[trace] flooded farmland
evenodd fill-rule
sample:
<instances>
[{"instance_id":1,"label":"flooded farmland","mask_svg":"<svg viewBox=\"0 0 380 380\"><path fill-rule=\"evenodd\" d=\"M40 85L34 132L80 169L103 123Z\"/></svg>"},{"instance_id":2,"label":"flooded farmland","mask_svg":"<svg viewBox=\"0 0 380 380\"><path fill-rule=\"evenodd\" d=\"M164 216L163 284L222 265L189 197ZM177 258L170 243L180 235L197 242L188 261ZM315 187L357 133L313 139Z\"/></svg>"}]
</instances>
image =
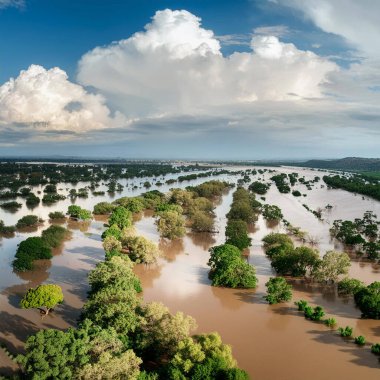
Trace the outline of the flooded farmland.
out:
<instances>
[{"instance_id":1,"label":"flooded farmland","mask_svg":"<svg viewBox=\"0 0 380 380\"><path fill-rule=\"evenodd\" d=\"M197 332L218 331L225 342L231 345L239 366L247 371L252 379L277 380L356 378L378 379L380 364L376 356L371 354L368 346L361 348L342 338L334 331L323 325L306 320L293 305L294 300L304 299L324 307L328 316L336 318L339 326L353 326L356 335L364 335L369 343L380 342L380 321L360 319L360 313L351 299L338 297L333 287L314 284L299 280L289 280L293 285L293 302L269 306L264 300L265 282L274 274L262 248L261 238L273 231L285 232L281 224L273 225L267 223L261 216L249 232L253 242L246 260L256 267L259 285L255 290L228 289L211 287L208 277L208 249L212 246L224 243L225 216L232 201L232 191L224 195L215 210L217 232L213 234L203 233L189 233L182 239L170 242L159 238L151 213L147 212L137 218L135 224L137 232L158 243L163 255L157 264L149 266L137 265L135 270L142 282L144 301L162 301L172 312L182 311L194 317L198 325ZM26 273L14 273L11 266L18 243L27 237L37 235L49 225L47 221L35 231L19 232L13 237L0 239L0 340L12 352L20 351L27 336L42 328L65 328L75 325L88 291L87 274L104 256L100 235L104 229L104 219L96 218L90 223L66 221L64 225L73 233L60 249L55 250L53 260L40 260L34 270ZM320 180L310 191L302 183L293 187L308 195L299 199L290 194L281 194L273 184L266 195L266 202L280 207L286 220L308 232L316 241L321 254L332 249L344 249L341 245L330 238L329 230L334 219L353 219L361 217L368 209L380 216L380 202L344 191L327 189ZM27 289L41 283L56 283L63 288L65 301L54 313L42 319L37 310L23 310L17 305ZM7 225L15 224L21 216L32 213L46 220L50 211L66 211L71 202L68 198L49 207L41 205L31 211L24 206L15 213L0 211L0 217ZM146 190L142 188L143 179L125 181L126 189L112 198L108 195L77 200L76 204L91 210L97 202L110 201L122 196L134 196ZM380 267L372 262L352 260L350 275L368 284L380 279ZM305 169L272 168L277 171L287 173L296 171L307 179L314 178L319 172ZM0 369L7 375L17 368L0 350ZM322 221L304 207L303 202L313 210L323 208ZM236 183L238 176L221 175L216 178ZM202 183L204 179L180 183L179 187ZM70 187L63 183L60 193L66 194ZM272 174L264 173L255 176L267 180ZM157 187L164 193L175 185ZM324 209L328 203L332 208Z\"/></svg>"}]
</instances>

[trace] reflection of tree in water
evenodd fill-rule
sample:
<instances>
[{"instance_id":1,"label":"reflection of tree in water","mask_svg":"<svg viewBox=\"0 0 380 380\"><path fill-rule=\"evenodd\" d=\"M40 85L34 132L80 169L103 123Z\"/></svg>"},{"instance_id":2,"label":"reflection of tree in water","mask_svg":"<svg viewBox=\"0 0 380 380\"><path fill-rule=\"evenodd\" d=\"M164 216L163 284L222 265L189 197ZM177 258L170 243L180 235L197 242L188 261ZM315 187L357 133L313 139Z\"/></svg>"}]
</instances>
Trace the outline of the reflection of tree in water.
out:
<instances>
[{"instance_id":1,"label":"reflection of tree in water","mask_svg":"<svg viewBox=\"0 0 380 380\"><path fill-rule=\"evenodd\" d=\"M274 228L278 229L279 227L279 221L277 220L266 220L266 227L269 229L276 229Z\"/></svg>"},{"instance_id":2,"label":"reflection of tree in water","mask_svg":"<svg viewBox=\"0 0 380 380\"><path fill-rule=\"evenodd\" d=\"M248 232L253 234L260 230L260 227L254 223L250 223L249 225L248 223Z\"/></svg>"},{"instance_id":3,"label":"reflection of tree in water","mask_svg":"<svg viewBox=\"0 0 380 380\"><path fill-rule=\"evenodd\" d=\"M215 245L216 241L216 240L213 235L214 234L204 232L196 233L190 233L186 235L191 238L193 244L202 248L202 249L207 251L211 246Z\"/></svg>"},{"instance_id":4,"label":"reflection of tree in water","mask_svg":"<svg viewBox=\"0 0 380 380\"><path fill-rule=\"evenodd\" d=\"M137 264L135 268L135 272L136 274L140 279L141 280L143 289L150 288L152 288L154 280L160 277L161 273L162 265L161 265L157 263L153 264Z\"/></svg>"},{"instance_id":5,"label":"reflection of tree in water","mask_svg":"<svg viewBox=\"0 0 380 380\"><path fill-rule=\"evenodd\" d=\"M160 239L159 244L159 248L162 253L163 258L169 262L170 262L174 261L178 253L183 253L184 249L184 244L182 239L170 240L164 239Z\"/></svg>"},{"instance_id":6,"label":"reflection of tree in water","mask_svg":"<svg viewBox=\"0 0 380 380\"><path fill-rule=\"evenodd\" d=\"M252 303L254 295L254 290L238 289L231 289L219 287L210 286L211 290L213 294L220 302L223 307L230 310L238 310L243 306L245 302Z\"/></svg>"},{"instance_id":7,"label":"reflection of tree in water","mask_svg":"<svg viewBox=\"0 0 380 380\"><path fill-rule=\"evenodd\" d=\"M79 230L84 233L85 232L87 232L91 224L91 222L90 220L84 221L77 221L70 219L69 219L67 223L67 227L70 229L75 230Z\"/></svg>"}]
</instances>

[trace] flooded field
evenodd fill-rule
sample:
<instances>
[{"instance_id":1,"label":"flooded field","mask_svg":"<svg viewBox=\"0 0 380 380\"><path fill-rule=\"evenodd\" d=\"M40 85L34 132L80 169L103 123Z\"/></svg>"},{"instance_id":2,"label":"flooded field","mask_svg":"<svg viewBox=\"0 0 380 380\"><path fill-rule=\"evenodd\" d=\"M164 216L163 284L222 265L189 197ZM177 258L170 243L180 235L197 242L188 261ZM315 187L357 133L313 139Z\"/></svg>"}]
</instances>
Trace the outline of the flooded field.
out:
<instances>
[{"instance_id":1,"label":"flooded field","mask_svg":"<svg viewBox=\"0 0 380 380\"><path fill-rule=\"evenodd\" d=\"M216 211L216 234L188 233L183 239L171 242L160 240L151 213L145 212L135 223L138 232L159 244L164 256L153 266L137 265L136 273L142 281L144 301L162 301L172 312L182 311L193 316L198 322L197 332L218 331L225 342L231 344L240 367L248 371L252 379L268 380L329 379L379 379L380 363L367 347L361 348L342 338L334 331L320 324L306 320L296 309L292 302L270 306L263 300L266 280L274 274L262 248L261 238L273 231L285 232L280 225L268 225L261 216L251 230L252 244L247 260L256 267L260 285L254 290L223 289L210 286L207 263L211 246L224 243L225 215L228 211L232 200L232 190L221 199ZM87 274L104 256L100 237L105 219L97 218L90 223L64 222L73 234L49 261L40 261L34 271L21 274L13 272L11 265L18 243L29 236L37 235L50 224L46 221L37 231L18 233L11 239L1 238L0 246L0 342L5 343L11 352L20 351L27 336L41 328L66 328L75 324L88 289ZM334 219L352 219L362 217L365 211L370 210L380 216L380 202L340 190L328 190L320 180L311 191L301 184L294 186L308 196L297 198L290 194L281 194L273 184L265 196L267 203L278 205L289 222L308 232L318 243L317 247L322 254L329 250L343 248L330 238L329 230ZM350 299L339 297L332 287L313 284L293 279L293 300L303 299L324 307L328 316L336 318L339 326L353 326L355 335L364 335L369 343L380 342L380 321L360 319L360 312ZM19 301L27 289L42 283L58 283L63 289L66 302L53 313L42 319L36 310L23 310L18 307ZM0 212L0 217L7 225L14 224L21 216L32 213L46 220L50 211L66 211L71 200L64 200L50 207L41 205L30 211L25 206L16 213ZM76 200L76 204L91 210L96 203L146 191L141 185L146 179L127 181L125 190L111 199L109 195ZM353 259L350 275L367 283L380 280L380 266L371 263ZM290 173L296 171L307 179L322 175L316 171L288 168L272 168L280 172ZM0 373L11 373L15 366L0 349ZM208 179L202 178L194 181L157 187L165 193L171 187L182 187L203 182ZM302 206L303 202L313 210L323 208L322 222ZM238 177L223 175L215 178L236 182ZM255 177L268 179L272 174L266 173ZM69 186L63 184L61 193L67 193ZM333 207L328 210L323 209L328 203ZM77 184L78 189L86 184ZM165 180L174 176L166 176Z\"/></svg>"}]
</instances>

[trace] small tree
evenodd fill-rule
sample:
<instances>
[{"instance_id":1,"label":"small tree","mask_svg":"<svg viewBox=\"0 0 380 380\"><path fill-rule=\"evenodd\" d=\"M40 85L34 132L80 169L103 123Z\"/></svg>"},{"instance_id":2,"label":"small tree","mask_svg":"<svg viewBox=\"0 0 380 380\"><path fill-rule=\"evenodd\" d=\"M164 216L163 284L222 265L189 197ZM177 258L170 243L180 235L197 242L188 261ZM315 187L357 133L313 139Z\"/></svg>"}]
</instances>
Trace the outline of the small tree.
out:
<instances>
[{"instance_id":1,"label":"small tree","mask_svg":"<svg viewBox=\"0 0 380 380\"><path fill-rule=\"evenodd\" d=\"M19 304L21 307L26 309L31 308L39 308L44 307L46 308L45 312L46 316L57 304L63 303L63 295L61 287L57 285L51 284L46 285L40 285L35 288L30 288Z\"/></svg>"},{"instance_id":2,"label":"small tree","mask_svg":"<svg viewBox=\"0 0 380 380\"><path fill-rule=\"evenodd\" d=\"M374 282L366 287L364 287L356 293L354 297L356 305L358 306L364 316L370 318L376 319L380 319L380 282Z\"/></svg>"},{"instance_id":3,"label":"small tree","mask_svg":"<svg viewBox=\"0 0 380 380\"><path fill-rule=\"evenodd\" d=\"M185 221L183 216L174 211L166 211L160 213L160 216L156 223L161 236L170 240L182 237L185 233Z\"/></svg>"},{"instance_id":4,"label":"small tree","mask_svg":"<svg viewBox=\"0 0 380 380\"><path fill-rule=\"evenodd\" d=\"M225 233L226 237L226 243L233 245L242 250L250 246L251 244L251 239L248 235L248 230L247 223L242 220L229 220L227 224Z\"/></svg>"},{"instance_id":5,"label":"small tree","mask_svg":"<svg viewBox=\"0 0 380 380\"><path fill-rule=\"evenodd\" d=\"M114 223L115 224L121 229L132 226L132 213L124 207L120 206L119 205L112 213L110 217L108 222L111 227Z\"/></svg>"},{"instance_id":6,"label":"small tree","mask_svg":"<svg viewBox=\"0 0 380 380\"><path fill-rule=\"evenodd\" d=\"M292 297L292 286L286 283L285 278L281 277L273 277L265 284L267 288L267 295L263 298L271 304L275 304L281 302L290 301Z\"/></svg>"},{"instance_id":7,"label":"small tree","mask_svg":"<svg viewBox=\"0 0 380 380\"><path fill-rule=\"evenodd\" d=\"M349 256L346 253L333 251L328 251L323 257L323 258L316 267L316 268L311 276L317 281L324 282L336 282L340 275L347 275L351 264Z\"/></svg>"}]
</instances>

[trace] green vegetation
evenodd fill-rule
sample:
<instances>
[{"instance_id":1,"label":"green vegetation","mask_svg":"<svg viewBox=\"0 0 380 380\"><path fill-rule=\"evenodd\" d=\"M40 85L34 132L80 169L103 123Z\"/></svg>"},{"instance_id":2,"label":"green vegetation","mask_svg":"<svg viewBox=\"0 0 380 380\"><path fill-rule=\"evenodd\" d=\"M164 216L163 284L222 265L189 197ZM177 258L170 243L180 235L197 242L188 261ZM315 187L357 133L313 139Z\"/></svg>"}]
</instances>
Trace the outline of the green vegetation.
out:
<instances>
[{"instance_id":1,"label":"green vegetation","mask_svg":"<svg viewBox=\"0 0 380 380\"><path fill-rule=\"evenodd\" d=\"M276 304L281 302L290 301L292 297L292 286L286 283L285 278L281 277L271 277L267 283L265 284L267 288L267 295L263 298L270 304Z\"/></svg>"},{"instance_id":2,"label":"green vegetation","mask_svg":"<svg viewBox=\"0 0 380 380\"><path fill-rule=\"evenodd\" d=\"M369 196L375 199L380 200L380 184L376 178L374 183L368 182L368 178L364 178L363 176L359 175L353 176L348 178L343 176L336 175L334 176L324 176L323 179L326 184L330 187L334 188L338 188L346 190L350 192L357 193Z\"/></svg>"},{"instance_id":3,"label":"green vegetation","mask_svg":"<svg viewBox=\"0 0 380 380\"><path fill-rule=\"evenodd\" d=\"M228 244L212 247L210 250L210 258L207 265L210 267L210 271L209 276L212 281L212 286L220 286L232 288L255 288L257 284L257 279L255 273L255 268L248 263L242 258L240 250L236 247Z\"/></svg>"},{"instance_id":4,"label":"green vegetation","mask_svg":"<svg viewBox=\"0 0 380 380\"><path fill-rule=\"evenodd\" d=\"M355 337L354 342L356 344L360 346L364 346L366 342L366 341L365 337L360 335L360 336Z\"/></svg>"},{"instance_id":5,"label":"green vegetation","mask_svg":"<svg viewBox=\"0 0 380 380\"><path fill-rule=\"evenodd\" d=\"M5 226L3 220L0 220L0 235L10 235L14 234L14 233L16 229L14 226Z\"/></svg>"},{"instance_id":6,"label":"green vegetation","mask_svg":"<svg viewBox=\"0 0 380 380\"><path fill-rule=\"evenodd\" d=\"M363 282L359 280L351 278L344 278L344 279L338 282L338 293L341 295L354 295L365 286Z\"/></svg>"},{"instance_id":7,"label":"green vegetation","mask_svg":"<svg viewBox=\"0 0 380 380\"><path fill-rule=\"evenodd\" d=\"M320 263L319 255L317 251L307 246L303 246L295 248L291 238L285 234L272 233L263 238L265 252L271 261L271 264L278 274L283 275L290 275L296 277L302 277L311 276Z\"/></svg>"},{"instance_id":8,"label":"green vegetation","mask_svg":"<svg viewBox=\"0 0 380 380\"><path fill-rule=\"evenodd\" d=\"M22 207L22 204L15 201L8 201L10 202L5 202L0 204L0 207L7 210L13 211L17 210L17 209Z\"/></svg>"},{"instance_id":9,"label":"green vegetation","mask_svg":"<svg viewBox=\"0 0 380 380\"><path fill-rule=\"evenodd\" d=\"M280 193L289 193L291 190L287 182L287 175L284 173L280 173L282 174L275 175L270 178L271 180L275 182L276 186Z\"/></svg>"},{"instance_id":10,"label":"green vegetation","mask_svg":"<svg viewBox=\"0 0 380 380\"><path fill-rule=\"evenodd\" d=\"M323 317L325 314L324 309L320 306L313 307L309 305L307 301L303 300L299 300L301 301L296 301L295 304L298 308L299 311L303 311L304 313L304 317L313 321L317 321L317 322L321 321ZM332 326L334 321L332 317L331 319L327 320L324 321L325 325ZM325 322L328 321L327 323Z\"/></svg>"},{"instance_id":11,"label":"green vegetation","mask_svg":"<svg viewBox=\"0 0 380 380\"><path fill-rule=\"evenodd\" d=\"M375 343L377 344L373 344L371 347L371 352L375 354L376 355L380 355L380 343Z\"/></svg>"},{"instance_id":12,"label":"green vegetation","mask_svg":"<svg viewBox=\"0 0 380 380\"><path fill-rule=\"evenodd\" d=\"M34 194L29 194L26 199L26 205L30 207L32 207L37 206L40 202L40 198Z\"/></svg>"},{"instance_id":13,"label":"green vegetation","mask_svg":"<svg viewBox=\"0 0 380 380\"><path fill-rule=\"evenodd\" d=\"M67 214L72 218L78 219L81 220L87 220L92 218L92 215L90 211L83 209L79 206L75 205L70 205L68 208Z\"/></svg>"},{"instance_id":14,"label":"green vegetation","mask_svg":"<svg viewBox=\"0 0 380 380\"><path fill-rule=\"evenodd\" d=\"M57 285L50 284L48 285L40 285L35 288L30 288L21 301L20 304L21 307L26 309L31 308L39 308L43 307L46 309L44 314L48 314L57 304L63 303L63 295L61 287Z\"/></svg>"},{"instance_id":15,"label":"green vegetation","mask_svg":"<svg viewBox=\"0 0 380 380\"><path fill-rule=\"evenodd\" d=\"M54 211L56 212L50 212L49 215L49 219L54 220L59 219L63 219L65 218L65 214L64 213L59 211Z\"/></svg>"},{"instance_id":16,"label":"green vegetation","mask_svg":"<svg viewBox=\"0 0 380 380\"><path fill-rule=\"evenodd\" d=\"M37 215L27 215L21 218L20 218L16 224L16 227L19 228L32 227L37 225L41 222Z\"/></svg>"},{"instance_id":17,"label":"green vegetation","mask_svg":"<svg viewBox=\"0 0 380 380\"><path fill-rule=\"evenodd\" d=\"M234 245L241 250L245 249L251 245L251 239L248 235L248 230L247 223L242 220L228 220L225 233L226 239L226 244Z\"/></svg>"},{"instance_id":18,"label":"green vegetation","mask_svg":"<svg viewBox=\"0 0 380 380\"><path fill-rule=\"evenodd\" d=\"M339 334L343 337L345 337L347 338L352 336L353 332L353 328L349 326L345 326L347 327L339 327L338 330Z\"/></svg>"},{"instance_id":19,"label":"green vegetation","mask_svg":"<svg viewBox=\"0 0 380 380\"><path fill-rule=\"evenodd\" d=\"M121 206L119 206L114 209L108 220L108 223L110 226L115 225L120 229L127 228L132 226L132 213L128 210Z\"/></svg>"},{"instance_id":20,"label":"green vegetation","mask_svg":"<svg viewBox=\"0 0 380 380\"><path fill-rule=\"evenodd\" d=\"M59 246L68 235L68 232L64 227L53 225L42 232L41 237L30 237L21 242L19 245L15 255L15 259L12 264L15 270L20 271L33 270L33 261L40 259L48 259L52 258L52 253L51 249Z\"/></svg>"},{"instance_id":21,"label":"green vegetation","mask_svg":"<svg viewBox=\"0 0 380 380\"><path fill-rule=\"evenodd\" d=\"M346 253L333 251L328 251L318 263L312 275L313 279L320 282L331 283L336 282L341 275L347 275L351 264L349 256Z\"/></svg>"},{"instance_id":22,"label":"green vegetation","mask_svg":"<svg viewBox=\"0 0 380 380\"><path fill-rule=\"evenodd\" d=\"M380 242L379 221L377 221L377 216L371 211L366 211L362 219L355 219L355 221L348 221L336 220L333 222L333 226L330 230L331 235L344 244L354 246L358 254L360 255L364 254L369 260L377 260L380 256Z\"/></svg>"},{"instance_id":23,"label":"green vegetation","mask_svg":"<svg viewBox=\"0 0 380 380\"><path fill-rule=\"evenodd\" d=\"M185 220L183 216L177 212L173 211L164 211L159 213L159 217L156 222L157 226L160 236L171 240L175 239L180 238L185 235Z\"/></svg>"},{"instance_id":24,"label":"green vegetation","mask_svg":"<svg viewBox=\"0 0 380 380\"><path fill-rule=\"evenodd\" d=\"M42 202L46 204L51 204L57 202L57 201L66 199L67 198L63 195L62 195L55 193L48 193L44 195L42 199Z\"/></svg>"},{"instance_id":25,"label":"green vegetation","mask_svg":"<svg viewBox=\"0 0 380 380\"><path fill-rule=\"evenodd\" d=\"M122 244L123 247L127 248L128 254L132 261L139 263L151 264L156 262L160 254L159 250L156 244L155 244L149 240L142 236L131 236L123 239Z\"/></svg>"},{"instance_id":26,"label":"green vegetation","mask_svg":"<svg viewBox=\"0 0 380 380\"><path fill-rule=\"evenodd\" d=\"M20 243L16 252L16 258L13 262L13 266L15 270L20 271L25 271L33 269L33 261L40 259L50 259L52 256L50 247L44 239L40 237L30 237Z\"/></svg>"},{"instance_id":27,"label":"green vegetation","mask_svg":"<svg viewBox=\"0 0 380 380\"><path fill-rule=\"evenodd\" d=\"M354 294L355 303L361 311L363 316L367 318L380 319L380 282L376 281L366 287L363 287Z\"/></svg>"},{"instance_id":28,"label":"green vegetation","mask_svg":"<svg viewBox=\"0 0 380 380\"><path fill-rule=\"evenodd\" d=\"M278 221L282 219L283 217L282 211L281 210L278 206L265 204L263 207L262 213L263 217L267 220L271 220Z\"/></svg>"},{"instance_id":29,"label":"green vegetation","mask_svg":"<svg viewBox=\"0 0 380 380\"><path fill-rule=\"evenodd\" d=\"M333 328L335 327L337 323L335 319L336 318L326 318L328 319L324 320L324 324L328 327Z\"/></svg>"},{"instance_id":30,"label":"green vegetation","mask_svg":"<svg viewBox=\"0 0 380 380\"><path fill-rule=\"evenodd\" d=\"M258 181L254 181L249 185L248 189L252 192L257 194L262 195L266 194L270 187L270 184L263 183Z\"/></svg>"}]
</instances>

